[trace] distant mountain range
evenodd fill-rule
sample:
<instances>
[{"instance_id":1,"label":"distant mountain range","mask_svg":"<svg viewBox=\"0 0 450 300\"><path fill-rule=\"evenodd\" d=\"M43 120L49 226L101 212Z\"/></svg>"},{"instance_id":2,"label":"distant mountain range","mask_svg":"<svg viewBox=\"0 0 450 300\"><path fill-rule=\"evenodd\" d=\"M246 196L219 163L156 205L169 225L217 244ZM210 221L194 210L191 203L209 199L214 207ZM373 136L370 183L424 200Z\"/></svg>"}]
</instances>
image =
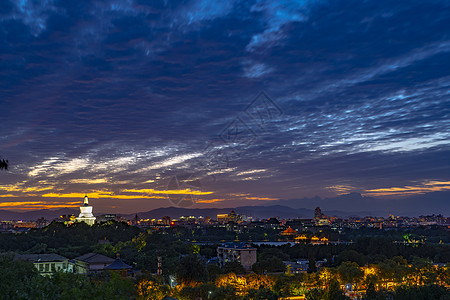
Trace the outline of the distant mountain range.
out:
<instances>
[{"instance_id":1,"label":"distant mountain range","mask_svg":"<svg viewBox=\"0 0 450 300\"><path fill-rule=\"evenodd\" d=\"M319 198L321 197L282 200L261 202L262 205L256 206L242 206L234 208L185 208L172 207L160 208L144 212L137 213L140 218L147 219L159 219L166 215L172 218L178 218L182 216L209 216L214 217L218 214L223 213L228 213L233 209L238 213L256 218L267 218L271 217L290 218L312 218L314 215L314 208L318 206L321 207L324 213L330 216L346 217L353 216L387 216L389 212L396 215L409 216L416 216L430 214L441 214L445 216L450 216L450 192L434 192L425 194L412 196L400 199L382 199L370 197L365 197L358 193L351 193L332 198ZM68 209L27 211L22 213L5 210L0 210L0 220L36 220L41 217L51 220L62 215L72 214L77 215L79 210ZM127 218L133 218L136 214L122 215Z\"/></svg>"},{"instance_id":2,"label":"distant mountain range","mask_svg":"<svg viewBox=\"0 0 450 300\"><path fill-rule=\"evenodd\" d=\"M385 199L370 197L365 197L358 193L354 193L346 194L331 198L322 198L318 197L272 201L271 204L275 204L296 208L313 209L318 206L330 215L334 214L338 216L343 212L347 215L360 215L384 216L390 213L397 215L408 216L416 216L430 214L441 214L446 216L450 216L450 191L439 191L396 199Z\"/></svg>"},{"instance_id":3,"label":"distant mountain range","mask_svg":"<svg viewBox=\"0 0 450 300\"><path fill-rule=\"evenodd\" d=\"M209 216L215 218L217 214L228 213L233 210L238 214L260 218L278 217L287 218L296 218L300 217L305 218L313 216L314 212L313 210L305 209L293 209L289 207L278 205L274 205L270 206L245 206L233 208L215 208L195 209L171 207L160 208L145 212L138 213L138 216L143 219L159 219L165 216L169 216L172 218L178 218L182 216L202 216L204 217ZM124 216L131 219L136 214L132 214Z\"/></svg>"},{"instance_id":4,"label":"distant mountain range","mask_svg":"<svg viewBox=\"0 0 450 300\"><path fill-rule=\"evenodd\" d=\"M6 210L0 210L0 220L22 220L27 221L32 220L36 220L39 218L43 217L48 220L52 220L62 215L69 215L73 214L78 215L80 210L76 210L67 208L61 208L63 209L51 210L45 209L41 210L37 210L24 212L17 212Z\"/></svg>"}]
</instances>

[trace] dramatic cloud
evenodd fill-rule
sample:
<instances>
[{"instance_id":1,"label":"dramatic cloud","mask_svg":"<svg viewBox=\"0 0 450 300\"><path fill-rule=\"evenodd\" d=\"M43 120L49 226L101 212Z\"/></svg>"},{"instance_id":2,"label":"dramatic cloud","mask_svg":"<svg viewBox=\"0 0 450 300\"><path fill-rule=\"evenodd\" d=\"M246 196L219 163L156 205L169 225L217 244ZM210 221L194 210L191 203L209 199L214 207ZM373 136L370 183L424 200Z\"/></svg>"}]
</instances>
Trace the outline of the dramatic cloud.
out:
<instances>
[{"instance_id":1,"label":"dramatic cloud","mask_svg":"<svg viewBox=\"0 0 450 300\"><path fill-rule=\"evenodd\" d=\"M170 195L185 195L201 206L257 205L271 201L316 196L333 196L353 192L376 197L393 197L447 190L450 171L450 15L450 3L438 0L397 3L386 1L261 1L221 1L203 0L181 1L110 0L106 1L17 1L5 0L0 6L0 156L10 161L10 169L0 171L0 208L19 209L73 207L88 193L98 212L134 212L175 204Z\"/></svg>"}]
</instances>

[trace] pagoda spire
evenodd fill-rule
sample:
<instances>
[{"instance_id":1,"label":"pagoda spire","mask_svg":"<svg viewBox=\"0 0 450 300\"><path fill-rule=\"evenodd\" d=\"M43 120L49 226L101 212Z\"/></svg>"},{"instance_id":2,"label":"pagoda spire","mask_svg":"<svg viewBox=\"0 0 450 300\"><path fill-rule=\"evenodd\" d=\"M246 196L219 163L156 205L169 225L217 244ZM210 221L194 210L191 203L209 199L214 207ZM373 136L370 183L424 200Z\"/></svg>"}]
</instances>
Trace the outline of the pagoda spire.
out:
<instances>
[{"instance_id":1,"label":"pagoda spire","mask_svg":"<svg viewBox=\"0 0 450 300\"><path fill-rule=\"evenodd\" d=\"M85 195L84 199L84 203L81 207L80 205L80 213L78 217L78 218L75 219L79 222L84 222L88 224L88 225L92 225L95 223L95 219L96 219L92 213L93 207L90 205L89 204L87 195Z\"/></svg>"}]
</instances>

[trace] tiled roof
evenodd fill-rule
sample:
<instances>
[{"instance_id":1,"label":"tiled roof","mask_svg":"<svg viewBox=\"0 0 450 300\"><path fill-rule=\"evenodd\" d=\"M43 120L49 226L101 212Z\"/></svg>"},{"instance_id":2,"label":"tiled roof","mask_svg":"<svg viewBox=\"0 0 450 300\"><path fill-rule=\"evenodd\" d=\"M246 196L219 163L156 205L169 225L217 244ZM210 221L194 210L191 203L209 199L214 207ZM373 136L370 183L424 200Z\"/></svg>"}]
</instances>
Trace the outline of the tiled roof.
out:
<instances>
[{"instance_id":1,"label":"tiled roof","mask_svg":"<svg viewBox=\"0 0 450 300\"><path fill-rule=\"evenodd\" d=\"M297 233L296 231L289 226L286 230L283 231L284 234L288 234Z\"/></svg>"},{"instance_id":2,"label":"tiled roof","mask_svg":"<svg viewBox=\"0 0 450 300\"><path fill-rule=\"evenodd\" d=\"M111 258L100 254L93 253L89 253L87 254L86 254L76 258L76 260L77 260L92 264L93 263L104 263L111 264L115 260Z\"/></svg>"},{"instance_id":3,"label":"tiled roof","mask_svg":"<svg viewBox=\"0 0 450 300\"><path fill-rule=\"evenodd\" d=\"M17 259L26 260L32 262L54 262L68 260L68 259L60 255L56 254L18 254L14 257Z\"/></svg>"},{"instance_id":4,"label":"tiled roof","mask_svg":"<svg viewBox=\"0 0 450 300\"><path fill-rule=\"evenodd\" d=\"M118 270L131 269L132 267L125 263L119 258L117 258L113 263L105 267L105 269L114 270Z\"/></svg>"}]
</instances>

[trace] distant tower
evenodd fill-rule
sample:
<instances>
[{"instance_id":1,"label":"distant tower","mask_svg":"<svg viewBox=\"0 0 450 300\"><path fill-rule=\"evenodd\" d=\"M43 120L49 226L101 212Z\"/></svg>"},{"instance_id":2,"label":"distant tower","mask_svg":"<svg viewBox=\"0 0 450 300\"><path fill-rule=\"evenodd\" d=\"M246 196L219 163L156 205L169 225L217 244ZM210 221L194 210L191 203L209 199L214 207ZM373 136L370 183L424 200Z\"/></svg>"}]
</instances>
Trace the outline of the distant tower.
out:
<instances>
[{"instance_id":1,"label":"distant tower","mask_svg":"<svg viewBox=\"0 0 450 300\"><path fill-rule=\"evenodd\" d=\"M92 213L93 207L89 205L88 201L88 197L89 196L85 195L84 202L83 206L80 207L80 212L79 217L76 218L77 222L84 222L88 224L89 225L93 225L95 222L95 218Z\"/></svg>"},{"instance_id":2,"label":"distant tower","mask_svg":"<svg viewBox=\"0 0 450 300\"><path fill-rule=\"evenodd\" d=\"M315 212L315 218L317 219L321 219L323 215L321 211L321 208L320 207L316 207Z\"/></svg>"},{"instance_id":3,"label":"distant tower","mask_svg":"<svg viewBox=\"0 0 450 300\"><path fill-rule=\"evenodd\" d=\"M158 267L157 271L157 275L160 276L162 275L162 258L163 257L159 256L157 258L157 267Z\"/></svg>"},{"instance_id":4,"label":"distant tower","mask_svg":"<svg viewBox=\"0 0 450 300\"><path fill-rule=\"evenodd\" d=\"M236 222L237 220L237 215L235 211L233 210L232 209L228 216L228 221L231 222Z\"/></svg>"},{"instance_id":5,"label":"distant tower","mask_svg":"<svg viewBox=\"0 0 450 300\"><path fill-rule=\"evenodd\" d=\"M139 222L140 220L137 214L138 213L136 213L134 218L131 220L131 224L135 226L139 225Z\"/></svg>"}]
</instances>

